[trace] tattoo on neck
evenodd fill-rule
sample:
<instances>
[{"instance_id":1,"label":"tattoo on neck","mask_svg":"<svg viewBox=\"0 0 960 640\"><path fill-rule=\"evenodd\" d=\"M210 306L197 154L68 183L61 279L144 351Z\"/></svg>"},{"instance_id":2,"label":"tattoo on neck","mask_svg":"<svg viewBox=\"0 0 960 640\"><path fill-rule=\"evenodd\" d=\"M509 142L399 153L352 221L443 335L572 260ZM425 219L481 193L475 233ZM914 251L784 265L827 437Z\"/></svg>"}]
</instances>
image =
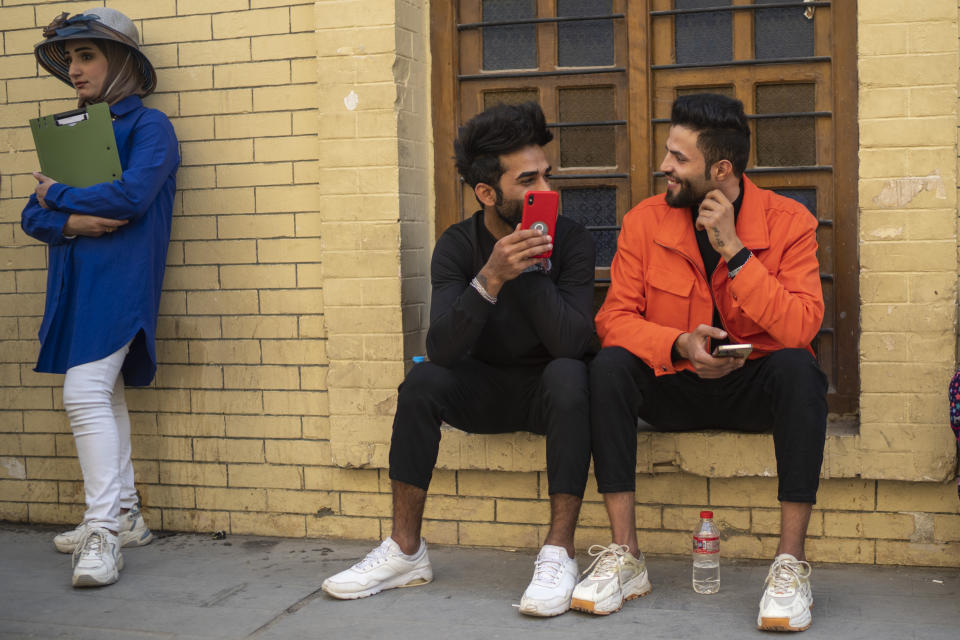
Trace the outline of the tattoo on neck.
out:
<instances>
[{"instance_id":1,"label":"tattoo on neck","mask_svg":"<svg viewBox=\"0 0 960 640\"><path fill-rule=\"evenodd\" d=\"M714 228L714 233L718 248L719 247L723 247L725 243L720 239L720 234L719 229Z\"/></svg>"}]
</instances>

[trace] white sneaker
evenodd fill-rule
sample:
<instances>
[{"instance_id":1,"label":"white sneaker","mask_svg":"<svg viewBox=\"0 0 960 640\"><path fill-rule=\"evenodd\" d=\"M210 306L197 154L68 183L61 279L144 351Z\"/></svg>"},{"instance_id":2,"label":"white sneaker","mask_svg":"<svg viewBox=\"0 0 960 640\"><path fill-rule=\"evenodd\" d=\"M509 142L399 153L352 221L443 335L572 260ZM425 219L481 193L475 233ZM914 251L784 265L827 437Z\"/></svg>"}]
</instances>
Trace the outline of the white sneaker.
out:
<instances>
[{"instance_id":1,"label":"white sneaker","mask_svg":"<svg viewBox=\"0 0 960 640\"><path fill-rule=\"evenodd\" d=\"M103 528L96 527L87 529L73 554L73 572L72 583L74 587L104 586L118 581L119 572L123 567L123 557L121 553L118 537Z\"/></svg>"},{"instance_id":2,"label":"white sneaker","mask_svg":"<svg viewBox=\"0 0 960 640\"><path fill-rule=\"evenodd\" d=\"M118 534L119 540L122 547L142 546L150 543L154 536L147 526L138 505L134 505L129 511L118 518L119 529ZM73 553L88 528L86 524L81 524L74 529L59 534L54 537L54 544L57 550L62 553Z\"/></svg>"},{"instance_id":3,"label":"white sneaker","mask_svg":"<svg viewBox=\"0 0 960 640\"><path fill-rule=\"evenodd\" d=\"M589 555L597 557L584 574L585 576L576 586L572 595L571 607L577 610L602 615L619 611L624 601L647 595L652 589L643 557L638 559L631 554L627 546L612 543L608 546L594 545L589 548Z\"/></svg>"},{"instance_id":4,"label":"white sneaker","mask_svg":"<svg viewBox=\"0 0 960 640\"><path fill-rule=\"evenodd\" d=\"M410 556L403 554L399 545L390 536L368 554L365 558L348 569L326 579L322 585L323 591L338 599L356 599L370 596L387 589L421 585L430 582L433 578L433 572L427 552L425 540L421 539L420 547L416 553Z\"/></svg>"},{"instance_id":5,"label":"white sneaker","mask_svg":"<svg viewBox=\"0 0 960 640\"><path fill-rule=\"evenodd\" d=\"M519 611L528 615L546 617L560 615L570 608L571 596L577 580L578 570L576 561L568 556L566 549L552 545L544 545L537 556L533 578L522 596Z\"/></svg>"},{"instance_id":6,"label":"white sneaker","mask_svg":"<svg viewBox=\"0 0 960 640\"><path fill-rule=\"evenodd\" d=\"M757 625L758 629L776 631L802 631L808 628L812 621L811 609L813 605L812 591L810 581L811 568L807 562L797 560L793 555L783 553L776 557L769 570L760 604Z\"/></svg>"}]
</instances>

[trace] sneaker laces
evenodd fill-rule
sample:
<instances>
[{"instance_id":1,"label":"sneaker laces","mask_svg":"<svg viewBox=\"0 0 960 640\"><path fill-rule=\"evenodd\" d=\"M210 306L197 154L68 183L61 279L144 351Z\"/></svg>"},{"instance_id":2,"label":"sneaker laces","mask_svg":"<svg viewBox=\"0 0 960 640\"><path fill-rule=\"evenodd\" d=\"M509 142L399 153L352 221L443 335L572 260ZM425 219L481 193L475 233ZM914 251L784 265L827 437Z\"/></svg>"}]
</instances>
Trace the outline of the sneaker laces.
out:
<instances>
[{"instance_id":1,"label":"sneaker laces","mask_svg":"<svg viewBox=\"0 0 960 640\"><path fill-rule=\"evenodd\" d=\"M103 531L99 529L91 528L87 528L73 552L73 566L75 567L80 560L95 558L102 555L106 543Z\"/></svg>"},{"instance_id":2,"label":"sneaker laces","mask_svg":"<svg viewBox=\"0 0 960 640\"><path fill-rule=\"evenodd\" d=\"M385 543L382 543L367 554L364 559L357 563L354 568L358 570L366 570L380 565L388 561L390 552Z\"/></svg>"},{"instance_id":3,"label":"sneaker laces","mask_svg":"<svg viewBox=\"0 0 960 640\"><path fill-rule=\"evenodd\" d=\"M795 584L799 584L800 580L810 577L811 572L811 568L808 562L804 561L781 559L777 558L774 562L769 571L767 580L769 585L768 589L777 594L788 594Z\"/></svg>"},{"instance_id":4,"label":"sneaker laces","mask_svg":"<svg viewBox=\"0 0 960 640\"><path fill-rule=\"evenodd\" d=\"M619 569L620 567L620 558L627 553L629 553L629 547L626 545L619 545L612 543L608 546L594 544L588 550L588 554L596 558L581 576L589 576L595 579L603 579L610 578L616 575L619 582L621 578Z\"/></svg>"},{"instance_id":5,"label":"sneaker laces","mask_svg":"<svg viewBox=\"0 0 960 640\"><path fill-rule=\"evenodd\" d=\"M533 582L547 586L556 586L562 577L563 573L563 565L562 561L552 558L541 558L539 555L535 563L535 569L533 578Z\"/></svg>"}]
</instances>

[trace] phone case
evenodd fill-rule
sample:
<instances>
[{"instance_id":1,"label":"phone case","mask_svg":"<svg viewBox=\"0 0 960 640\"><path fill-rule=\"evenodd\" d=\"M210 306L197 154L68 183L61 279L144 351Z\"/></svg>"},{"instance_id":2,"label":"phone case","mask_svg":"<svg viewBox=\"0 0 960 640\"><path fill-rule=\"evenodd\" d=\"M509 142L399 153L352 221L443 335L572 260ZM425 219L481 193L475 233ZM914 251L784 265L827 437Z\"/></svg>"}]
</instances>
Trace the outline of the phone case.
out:
<instances>
[{"instance_id":1,"label":"phone case","mask_svg":"<svg viewBox=\"0 0 960 640\"><path fill-rule=\"evenodd\" d=\"M554 236L558 209L559 195L554 191L529 191L524 198L521 229L539 229L546 235ZM552 254L552 250L535 257L542 258L549 258Z\"/></svg>"}]
</instances>

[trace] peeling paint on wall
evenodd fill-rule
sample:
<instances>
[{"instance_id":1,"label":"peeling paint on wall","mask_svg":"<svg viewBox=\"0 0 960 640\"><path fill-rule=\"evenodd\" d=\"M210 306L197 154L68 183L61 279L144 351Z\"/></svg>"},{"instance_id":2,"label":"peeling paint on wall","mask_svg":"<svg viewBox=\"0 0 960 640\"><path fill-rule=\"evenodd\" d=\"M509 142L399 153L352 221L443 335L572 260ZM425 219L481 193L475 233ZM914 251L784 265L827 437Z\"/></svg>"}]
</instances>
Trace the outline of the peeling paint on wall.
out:
<instances>
[{"instance_id":1,"label":"peeling paint on wall","mask_svg":"<svg viewBox=\"0 0 960 640\"><path fill-rule=\"evenodd\" d=\"M873 199L874 203L883 207L898 208L907 205L919 194L924 190L935 192L935 197L939 199L946 199L945 185L938 169L931 175L920 177L906 177L893 179L886 182L880 194Z\"/></svg>"},{"instance_id":2,"label":"peeling paint on wall","mask_svg":"<svg viewBox=\"0 0 960 640\"><path fill-rule=\"evenodd\" d=\"M8 478L19 479L26 479L26 472L24 464L19 459L12 457L0 457L0 466L6 469L6 474Z\"/></svg>"},{"instance_id":3,"label":"peeling paint on wall","mask_svg":"<svg viewBox=\"0 0 960 640\"><path fill-rule=\"evenodd\" d=\"M344 98L344 104L347 110L354 111L357 107L359 103L359 98L355 91L351 90Z\"/></svg>"}]
</instances>

